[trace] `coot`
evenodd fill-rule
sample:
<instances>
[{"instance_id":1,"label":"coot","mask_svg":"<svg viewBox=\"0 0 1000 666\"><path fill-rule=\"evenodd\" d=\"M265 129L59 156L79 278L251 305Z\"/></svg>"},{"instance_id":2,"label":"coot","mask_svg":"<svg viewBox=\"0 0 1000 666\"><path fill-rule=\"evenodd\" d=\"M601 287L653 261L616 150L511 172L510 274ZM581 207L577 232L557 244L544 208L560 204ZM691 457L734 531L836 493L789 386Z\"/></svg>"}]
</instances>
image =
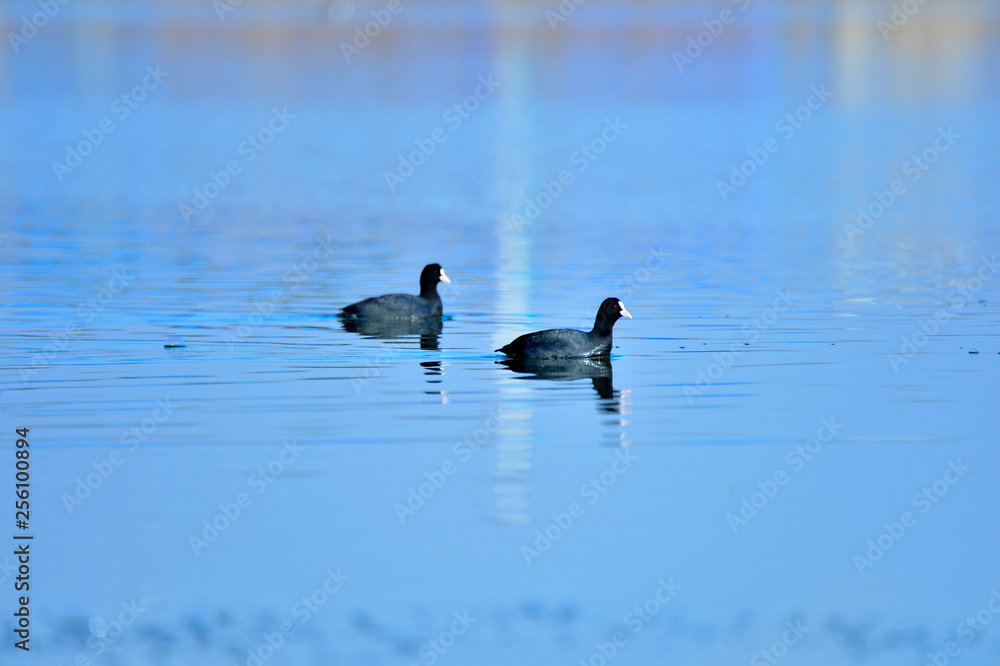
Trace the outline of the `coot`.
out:
<instances>
[{"instance_id":1,"label":"coot","mask_svg":"<svg viewBox=\"0 0 1000 666\"><path fill-rule=\"evenodd\" d=\"M407 294L388 294L369 298L346 306L337 314L342 317L353 318L384 319L422 319L442 316L442 302L437 290L437 284L442 281L450 285L451 281L439 264L434 263L424 267L420 277L420 294L416 296Z\"/></svg>"},{"instance_id":2,"label":"coot","mask_svg":"<svg viewBox=\"0 0 1000 666\"><path fill-rule=\"evenodd\" d=\"M593 329L588 332L572 329L550 329L523 335L497 350L510 357L521 358L555 359L566 358L583 358L610 354L612 343L612 329L617 320L623 316L632 319L631 315L618 298L607 298L602 303L598 311Z\"/></svg>"}]
</instances>

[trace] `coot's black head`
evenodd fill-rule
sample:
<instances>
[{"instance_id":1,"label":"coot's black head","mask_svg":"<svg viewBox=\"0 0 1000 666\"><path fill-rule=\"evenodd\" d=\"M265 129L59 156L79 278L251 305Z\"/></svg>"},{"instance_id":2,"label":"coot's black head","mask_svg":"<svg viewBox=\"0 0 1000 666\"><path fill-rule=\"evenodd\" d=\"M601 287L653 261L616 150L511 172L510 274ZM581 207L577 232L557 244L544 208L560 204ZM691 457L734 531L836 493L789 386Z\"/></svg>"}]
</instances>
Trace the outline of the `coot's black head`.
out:
<instances>
[{"instance_id":1,"label":"coot's black head","mask_svg":"<svg viewBox=\"0 0 1000 666\"><path fill-rule=\"evenodd\" d=\"M438 263L426 265L422 271L420 279L421 295L426 296L432 294L436 294L436 287L439 282L451 283L450 279Z\"/></svg>"},{"instance_id":2,"label":"coot's black head","mask_svg":"<svg viewBox=\"0 0 1000 666\"><path fill-rule=\"evenodd\" d=\"M614 325L622 316L631 319L632 315L627 311L621 301L617 298L607 298L602 303L600 307L595 321L594 332L603 335L610 335Z\"/></svg>"}]
</instances>

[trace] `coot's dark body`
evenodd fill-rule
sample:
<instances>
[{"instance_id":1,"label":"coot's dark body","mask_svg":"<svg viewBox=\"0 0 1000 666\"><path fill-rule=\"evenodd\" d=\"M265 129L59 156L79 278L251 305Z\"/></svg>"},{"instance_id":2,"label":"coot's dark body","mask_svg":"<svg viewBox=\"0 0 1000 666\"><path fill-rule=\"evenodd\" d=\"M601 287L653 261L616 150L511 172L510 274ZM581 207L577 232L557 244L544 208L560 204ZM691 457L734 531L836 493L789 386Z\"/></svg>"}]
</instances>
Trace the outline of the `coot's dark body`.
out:
<instances>
[{"instance_id":1,"label":"coot's dark body","mask_svg":"<svg viewBox=\"0 0 1000 666\"><path fill-rule=\"evenodd\" d=\"M342 309L340 314L345 317L371 319L410 320L440 317L443 311L442 302L439 296L427 297L420 295L415 296L406 294L387 294L382 296L372 297L347 306Z\"/></svg>"},{"instance_id":2,"label":"coot's dark body","mask_svg":"<svg viewBox=\"0 0 1000 666\"><path fill-rule=\"evenodd\" d=\"M588 332L572 329L550 329L523 335L517 338L510 343L496 350L514 358L555 359L582 358L609 355L612 347L612 332L615 322L623 316L631 318L631 314L627 312L619 299L609 298L603 301L596 316L593 329Z\"/></svg>"},{"instance_id":3,"label":"coot's dark body","mask_svg":"<svg viewBox=\"0 0 1000 666\"><path fill-rule=\"evenodd\" d=\"M510 357L519 358L552 359L562 359L583 358L610 354L612 340L610 336L593 336L587 332L571 329L549 329L523 335L498 350Z\"/></svg>"},{"instance_id":4,"label":"coot's dark body","mask_svg":"<svg viewBox=\"0 0 1000 666\"><path fill-rule=\"evenodd\" d=\"M441 299L437 291L437 285L441 280L450 284L450 280L439 264L430 264L423 269L420 279L421 290L419 295L399 294L389 294L368 298L344 307L338 314L343 317L353 318L399 320L413 320L440 317L443 311Z\"/></svg>"}]
</instances>

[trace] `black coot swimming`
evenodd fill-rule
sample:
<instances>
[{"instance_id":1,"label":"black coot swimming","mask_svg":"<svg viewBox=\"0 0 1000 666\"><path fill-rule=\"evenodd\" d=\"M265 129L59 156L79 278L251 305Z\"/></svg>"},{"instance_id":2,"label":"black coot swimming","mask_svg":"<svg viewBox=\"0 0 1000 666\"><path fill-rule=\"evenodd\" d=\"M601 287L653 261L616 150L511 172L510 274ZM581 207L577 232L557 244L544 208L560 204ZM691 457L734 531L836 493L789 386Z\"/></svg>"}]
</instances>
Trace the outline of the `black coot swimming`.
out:
<instances>
[{"instance_id":1,"label":"black coot swimming","mask_svg":"<svg viewBox=\"0 0 1000 666\"><path fill-rule=\"evenodd\" d=\"M350 318L412 320L442 316L442 302L437 290L437 284L442 281L450 285L451 281L439 264L434 263L424 267L420 277L420 294L415 296L407 294L388 294L369 298L346 306L337 315Z\"/></svg>"},{"instance_id":2,"label":"black coot swimming","mask_svg":"<svg viewBox=\"0 0 1000 666\"><path fill-rule=\"evenodd\" d=\"M551 329L523 335L497 350L513 358L555 359L574 358L583 358L610 354L612 343L612 332L614 324L622 317L633 318L618 298L607 298L602 303L598 311L593 329L588 332L571 329Z\"/></svg>"}]
</instances>

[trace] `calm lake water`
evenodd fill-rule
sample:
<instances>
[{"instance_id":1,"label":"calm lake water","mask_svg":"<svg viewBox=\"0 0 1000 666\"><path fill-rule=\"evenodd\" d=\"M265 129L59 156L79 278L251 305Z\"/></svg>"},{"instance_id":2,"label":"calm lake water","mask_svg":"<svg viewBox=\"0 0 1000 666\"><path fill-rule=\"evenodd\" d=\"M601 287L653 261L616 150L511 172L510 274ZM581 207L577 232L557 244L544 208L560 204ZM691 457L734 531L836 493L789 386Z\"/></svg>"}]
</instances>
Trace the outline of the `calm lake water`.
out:
<instances>
[{"instance_id":1,"label":"calm lake water","mask_svg":"<svg viewBox=\"0 0 1000 666\"><path fill-rule=\"evenodd\" d=\"M13 647L14 547L2 555L3 663L318 664L864 664L995 663L1000 659L1000 581L996 529L1000 285L998 205L998 11L987 3L927 4L903 20L881 3L615 5L591 0L571 13L557 5L447 4L370 4L101 3L76 0L25 39L38 4L14 1L0 9L0 64L0 384L3 497L13 496L15 427L31 428L31 657ZM493 349L532 329L591 326L599 302L618 295L635 318L617 323L611 363L504 364ZM417 291L420 268L436 261L450 274L441 326L345 329L333 314L343 305L377 293Z\"/></svg>"}]
</instances>

